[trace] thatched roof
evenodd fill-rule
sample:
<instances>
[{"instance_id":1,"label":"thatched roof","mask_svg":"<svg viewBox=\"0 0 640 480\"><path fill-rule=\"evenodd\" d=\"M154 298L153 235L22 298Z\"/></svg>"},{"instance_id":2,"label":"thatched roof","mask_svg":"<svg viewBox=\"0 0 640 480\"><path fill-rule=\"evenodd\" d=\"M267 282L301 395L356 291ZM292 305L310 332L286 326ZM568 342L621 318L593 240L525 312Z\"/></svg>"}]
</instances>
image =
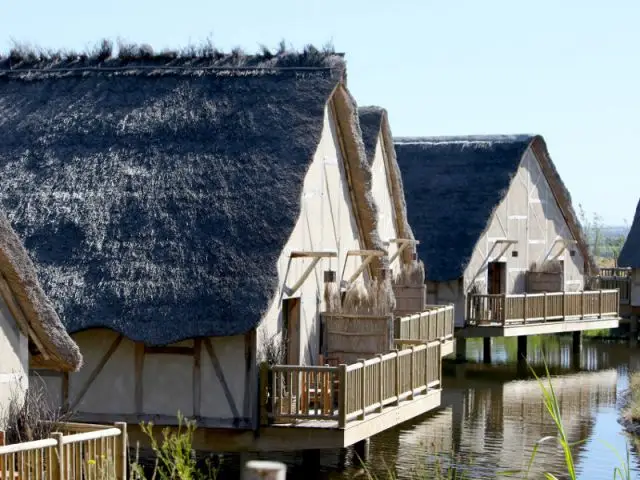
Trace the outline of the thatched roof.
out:
<instances>
[{"instance_id":1,"label":"thatched roof","mask_svg":"<svg viewBox=\"0 0 640 480\"><path fill-rule=\"evenodd\" d=\"M378 138L382 138L382 146L387 159L386 169L389 176L393 204L397 223L396 227L399 237L414 240L414 235L407 218L407 210L404 187L396 156L393 139L386 109L376 106L358 107L359 120L368 162L371 169L374 159ZM412 249L406 249L402 259L407 263L411 261Z\"/></svg>"},{"instance_id":2,"label":"thatched roof","mask_svg":"<svg viewBox=\"0 0 640 480\"><path fill-rule=\"evenodd\" d=\"M309 50L256 57L233 55L105 58L98 56L74 60L23 58L5 59L0 70L0 162L0 202L32 257L43 288L70 333L103 326L148 344L165 344L192 337L235 335L257 326L277 287L276 262L300 214L302 183L320 139L326 103L333 98L345 149L363 235L370 245L380 245L370 219L375 215L355 104L341 84L345 65L341 56Z\"/></svg>"},{"instance_id":3,"label":"thatched roof","mask_svg":"<svg viewBox=\"0 0 640 480\"><path fill-rule=\"evenodd\" d=\"M19 238L13 230L4 214L0 213L0 275L4 278L0 280L8 289L2 288L2 297L8 306L25 335L29 337L30 341L36 344L40 354L49 357L51 365L65 371L76 370L82 365L82 357L77 346L67 333L52 305L43 291L38 281L35 268Z\"/></svg>"},{"instance_id":4,"label":"thatched roof","mask_svg":"<svg viewBox=\"0 0 640 480\"><path fill-rule=\"evenodd\" d=\"M577 217L571 204L570 196L548 154L544 139L537 135L497 135L491 136L396 138L395 145L408 203L408 218L414 232L421 242L417 249L427 260L428 269L427 278L433 281L448 281L460 278L467 266L477 242L488 226L492 214L507 193L527 148L531 147L537 158L573 235L578 241L579 247L585 259L587 272L595 268Z\"/></svg>"},{"instance_id":5,"label":"thatched roof","mask_svg":"<svg viewBox=\"0 0 640 480\"><path fill-rule=\"evenodd\" d=\"M640 268L640 200L639 200L632 225L618 259L618 266L623 267Z\"/></svg>"}]
</instances>

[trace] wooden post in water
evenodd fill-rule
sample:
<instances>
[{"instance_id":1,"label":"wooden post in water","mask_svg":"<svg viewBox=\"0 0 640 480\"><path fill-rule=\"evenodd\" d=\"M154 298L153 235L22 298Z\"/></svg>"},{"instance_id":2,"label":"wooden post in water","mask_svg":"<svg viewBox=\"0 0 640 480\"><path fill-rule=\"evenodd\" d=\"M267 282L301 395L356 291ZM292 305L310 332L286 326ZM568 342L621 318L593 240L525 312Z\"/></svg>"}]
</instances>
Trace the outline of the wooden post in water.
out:
<instances>
[{"instance_id":1,"label":"wooden post in water","mask_svg":"<svg viewBox=\"0 0 640 480\"><path fill-rule=\"evenodd\" d=\"M492 363L491 362L491 337L483 337L483 363L488 364Z\"/></svg>"},{"instance_id":2,"label":"wooden post in water","mask_svg":"<svg viewBox=\"0 0 640 480\"><path fill-rule=\"evenodd\" d=\"M268 461L262 461L254 460L246 463L244 467L243 480L286 480L286 465L280 462Z\"/></svg>"}]
</instances>

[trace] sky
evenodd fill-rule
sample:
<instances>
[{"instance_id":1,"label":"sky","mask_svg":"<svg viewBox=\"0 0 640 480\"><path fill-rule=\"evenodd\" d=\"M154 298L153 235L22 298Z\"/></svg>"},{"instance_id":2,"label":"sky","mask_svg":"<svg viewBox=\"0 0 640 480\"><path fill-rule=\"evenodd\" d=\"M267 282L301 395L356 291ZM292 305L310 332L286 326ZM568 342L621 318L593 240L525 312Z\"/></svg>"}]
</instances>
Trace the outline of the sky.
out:
<instances>
[{"instance_id":1,"label":"sky","mask_svg":"<svg viewBox=\"0 0 640 480\"><path fill-rule=\"evenodd\" d=\"M15 42L56 49L85 49L103 38L150 44L154 49L177 48L211 39L221 51L239 47L252 53L262 44L275 48L282 39L298 49L309 43L321 47L329 42L347 57L348 87L360 105L380 105L387 109L394 136L536 133L544 135L553 161L570 191L575 207L580 203L589 214L598 213L608 225L631 224L640 193L640 157L635 143L640 139L640 3L636 0L546 0L528 1L487 0L393 1L327 0L218 1L214 0L114 0L97 2L85 0L0 0L0 50L8 51Z\"/></svg>"}]
</instances>

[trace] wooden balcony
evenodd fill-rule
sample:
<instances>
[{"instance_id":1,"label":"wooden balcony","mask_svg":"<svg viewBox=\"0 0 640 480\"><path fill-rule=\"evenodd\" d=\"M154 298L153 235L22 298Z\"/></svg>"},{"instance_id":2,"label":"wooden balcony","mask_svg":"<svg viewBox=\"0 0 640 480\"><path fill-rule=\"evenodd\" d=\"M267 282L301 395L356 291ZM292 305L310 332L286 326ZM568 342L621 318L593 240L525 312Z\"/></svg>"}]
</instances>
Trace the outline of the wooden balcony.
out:
<instances>
[{"instance_id":1,"label":"wooden balcony","mask_svg":"<svg viewBox=\"0 0 640 480\"><path fill-rule=\"evenodd\" d=\"M271 437L288 435L299 443L308 439L317 448L327 448L347 446L430 410L440 406L441 363L441 341L435 341L381 354L355 363L332 366L262 365L260 379L260 417L261 431L271 430ZM303 445L297 443L298 450Z\"/></svg>"},{"instance_id":2,"label":"wooden balcony","mask_svg":"<svg viewBox=\"0 0 640 480\"><path fill-rule=\"evenodd\" d=\"M439 341L442 343L441 355L445 356L453 353L454 319L454 305L427 305L423 311L409 315L394 318L394 334L396 342L408 344L418 340L426 342Z\"/></svg>"},{"instance_id":3,"label":"wooden balcony","mask_svg":"<svg viewBox=\"0 0 640 480\"><path fill-rule=\"evenodd\" d=\"M64 423L55 426L58 432L52 433L50 438L2 446L3 438L0 434L0 479L41 480L79 480L104 478L123 480L127 479L127 429L125 423L117 423L114 427L74 423Z\"/></svg>"},{"instance_id":4,"label":"wooden balcony","mask_svg":"<svg viewBox=\"0 0 640 480\"><path fill-rule=\"evenodd\" d=\"M574 292L556 292L532 294L470 295L467 301L467 312L464 329L460 332L460 336L514 336L618 327L619 318L619 293L617 289Z\"/></svg>"},{"instance_id":5,"label":"wooden balcony","mask_svg":"<svg viewBox=\"0 0 640 480\"><path fill-rule=\"evenodd\" d=\"M599 275L596 278L597 286L602 289L618 289L620 293L620 305L630 305L631 275L631 268L602 268Z\"/></svg>"}]
</instances>

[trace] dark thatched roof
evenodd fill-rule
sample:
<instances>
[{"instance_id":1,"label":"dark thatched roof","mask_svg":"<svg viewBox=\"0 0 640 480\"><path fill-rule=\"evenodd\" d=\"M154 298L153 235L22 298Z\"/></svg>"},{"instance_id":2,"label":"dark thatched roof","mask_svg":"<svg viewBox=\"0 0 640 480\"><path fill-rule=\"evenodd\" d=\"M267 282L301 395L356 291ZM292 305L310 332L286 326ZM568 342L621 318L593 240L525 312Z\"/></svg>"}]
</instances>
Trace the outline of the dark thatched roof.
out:
<instances>
[{"instance_id":1,"label":"dark thatched roof","mask_svg":"<svg viewBox=\"0 0 640 480\"><path fill-rule=\"evenodd\" d=\"M634 220L618 259L618 266L623 267L640 268L640 199L636 209Z\"/></svg>"},{"instance_id":2,"label":"dark thatched roof","mask_svg":"<svg viewBox=\"0 0 640 480\"><path fill-rule=\"evenodd\" d=\"M299 216L303 180L319 142L326 103L340 91L343 102L353 101L340 83L345 72L342 56L308 50L299 54L284 53L266 58L230 56L104 59L97 56L78 60L6 58L0 65L0 169L0 203L33 259L41 284L70 333L103 326L148 344L166 344L192 337L233 335L245 332L257 325L276 289L276 262ZM366 198L359 206L361 218L375 214L365 173L357 170L366 165L354 104L343 105L342 133L357 137L346 142L357 193ZM370 244L379 244L374 227L364 230Z\"/></svg>"},{"instance_id":3,"label":"dark thatched roof","mask_svg":"<svg viewBox=\"0 0 640 480\"><path fill-rule=\"evenodd\" d=\"M38 281L35 268L23 245L4 214L0 213L0 273L9 289L8 295L16 301L15 307L11 304L12 299L5 299L14 316L23 318L27 325L21 325L25 334L41 349L39 353L49 357L51 364L62 370L67 371L79 369L82 363L82 357L76 344L69 336L50 302L43 291ZM18 322L22 321L17 317Z\"/></svg>"},{"instance_id":4,"label":"dark thatched roof","mask_svg":"<svg viewBox=\"0 0 640 480\"><path fill-rule=\"evenodd\" d=\"M378 137L382 138L382 145L387 163L386 168L390 182L392 199L397 223L396 227L399 237L414 240L414 235L407 218L407 210L404 187L400 170L397 161L395 148L386 109L376 106L366 106L358 108L359 120L368 162L371 168L374 160ZM402 258L407 263L411 261L412 249L406 249Z\"/></svg>"},{"instance_id":5,"label":"dark thatched roof","mask_svg":"<svg viewBox=\"0 0 640 480\"><path fill-rule=\"evenodd\" d=\"M407 196L409 221L417 237L422 243L417 247L420 255L426 257L428 269L427 279L433 281L446 281L458 279L462 276L478 240L487 227L492 214L508 190L527 148L531 146L538 159L572 233L576 237L589 269L593 264L576 215L572 208L570 196L548 154L546 146L541 136L527 135L497 135L487 136L395 138L395 146Z\"/></svg>"}]
</instances>

